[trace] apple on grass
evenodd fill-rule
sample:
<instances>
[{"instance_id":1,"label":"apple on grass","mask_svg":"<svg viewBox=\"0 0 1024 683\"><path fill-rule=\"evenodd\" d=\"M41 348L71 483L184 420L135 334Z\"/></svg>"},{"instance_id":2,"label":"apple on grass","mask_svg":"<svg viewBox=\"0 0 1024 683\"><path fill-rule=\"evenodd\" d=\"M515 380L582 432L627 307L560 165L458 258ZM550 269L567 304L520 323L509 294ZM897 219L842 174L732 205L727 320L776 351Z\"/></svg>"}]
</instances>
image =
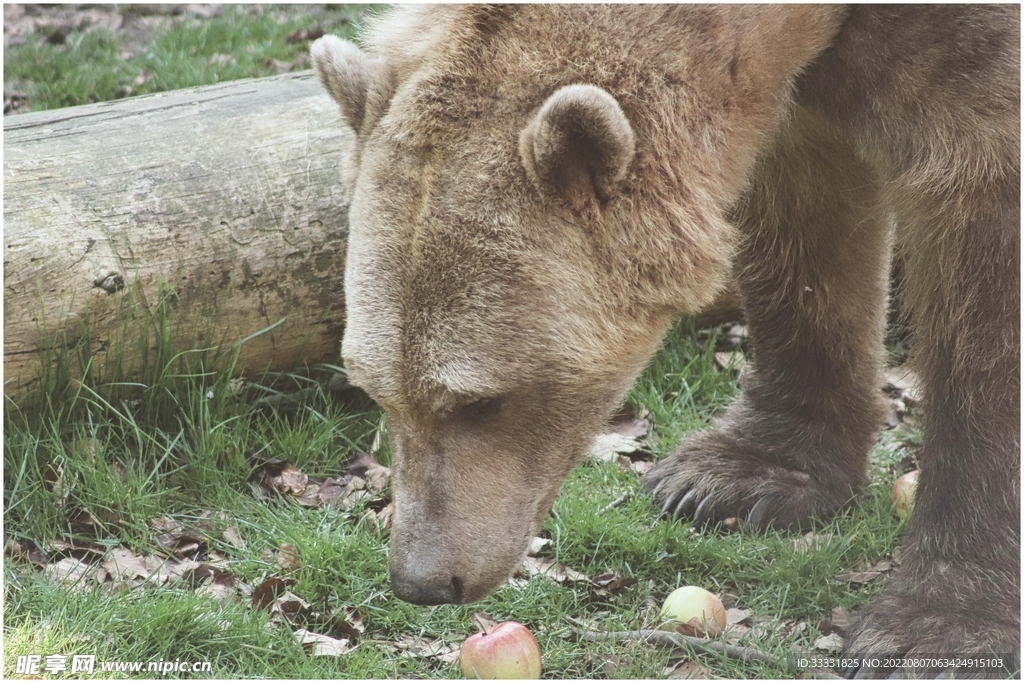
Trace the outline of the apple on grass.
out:
<instances>
[{"instance_id":1,"label":"apple on grass","mask_svg":"<svg viewBox=\"0 0 1024 683\"><path fill-rule=\"evenodd\" d=\"M488 620L473 617L482 630L466 639L460 650L459 661L464 677L474 679L539 679L541 672L541 652L538 642L530 630L518 622L510 621L496 624Z\"/></svg>"},{"instance_id":2,"label":"apple on grass","mask_svg":"<svg viewBox=\"0 0 1024 683\"><path fill-rule=\"evenodd\" d=\"M892 491L892 498L897 516L901 519L906 519L912 512L914 505L919 474L919 470L914 470L899 477L894 484Z\"/></svg>"},{"instance_id":3,"label":"apple on grass","mask_svg":"<svg viewBox=\"0 0 1024 683\"><path fill-rule=\"evenodd\" d=\"M702 637L715 637L721 634L726 625L726 611L722 602L717 596L702 588L695 586L686 586L675 589L666 599L661 610L662 630L677 630L687 635Z\"/></svg>"}]
</instances>

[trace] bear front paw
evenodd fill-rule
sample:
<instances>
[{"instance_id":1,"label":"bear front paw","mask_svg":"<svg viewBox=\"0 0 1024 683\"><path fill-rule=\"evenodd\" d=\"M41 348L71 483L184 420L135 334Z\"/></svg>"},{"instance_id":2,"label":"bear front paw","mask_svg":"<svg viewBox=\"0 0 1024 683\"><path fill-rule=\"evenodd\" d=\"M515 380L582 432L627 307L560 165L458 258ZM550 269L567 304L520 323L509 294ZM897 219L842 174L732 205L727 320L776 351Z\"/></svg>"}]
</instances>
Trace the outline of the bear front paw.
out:
<instances>
[{"instance_id":1,"label":"bear front paw","mask_svg":"<svg viewBox=\"0 0 1024 683\"><path fill-rule=\"evenodd\" d=\"M695 520L698 525L714 524L731 517L744 519L748 527L759 530L771 527L796 531L808 529L813 519L826 519L850 502L860 484L835 478L839 468L818 458L819 468L789 466L779 458L772 458L750 443L721 432L706 432L693 437L675 453L658 463L646 476L645 487L654 497L665 516Z\"/></svg>"}]
</instances>

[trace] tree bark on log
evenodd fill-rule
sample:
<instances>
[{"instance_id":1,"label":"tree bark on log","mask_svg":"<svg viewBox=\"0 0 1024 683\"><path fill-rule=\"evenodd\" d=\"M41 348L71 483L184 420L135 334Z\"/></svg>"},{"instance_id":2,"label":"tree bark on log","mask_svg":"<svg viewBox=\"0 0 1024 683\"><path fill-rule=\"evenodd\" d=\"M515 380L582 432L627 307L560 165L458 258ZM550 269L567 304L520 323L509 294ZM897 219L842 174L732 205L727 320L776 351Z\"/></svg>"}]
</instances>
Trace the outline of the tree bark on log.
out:
<instances>
[{"instance_id":1,"label":"tree bark on log","mask_svg":"<svg viewBox=\"0 0 1024 683\"><path fill-rule=\"evenodd\" d=\"M311 71L56 110L10 116L4 122L4 393L17 398L38 385L43 359L88 331L93 371L103 378L107 360L140 357L139 317L155 314L159 291L170 291L170 340L177 351L231 345L263 329L277 326L240 344L237 367L248 372L291 369L299 362L337 362L344 321L343 283L348 201L341 174L354 142L333 101L325 94ZM133 373L131 362L120 370L127 377Z\"/></svg>"},{"instance_id":2,"label":"tree bark on log","mask_svg":"<svg viewBox=\"0 0 1024 683\"><path fill-rule=\"evenodd\" d=\"M38 387L47 363L69 347L88 343L93 378L110 380L114 364L122 380L139 372L144 346L154 347L156 336L139 334L146 317L158 316L161 303L170 310L169 342L176 351L240 345L236 368L246 373L290 370L300 363L337 362L344 321L344 258L347 241L348 198L342 180L355 142L333 102L322 90L312 71L8 117L4 119L4 394L17 399ZM698 319L698 326L716 324L739 316L735 295L728 292Z\"/></svg>"}]
</instances>

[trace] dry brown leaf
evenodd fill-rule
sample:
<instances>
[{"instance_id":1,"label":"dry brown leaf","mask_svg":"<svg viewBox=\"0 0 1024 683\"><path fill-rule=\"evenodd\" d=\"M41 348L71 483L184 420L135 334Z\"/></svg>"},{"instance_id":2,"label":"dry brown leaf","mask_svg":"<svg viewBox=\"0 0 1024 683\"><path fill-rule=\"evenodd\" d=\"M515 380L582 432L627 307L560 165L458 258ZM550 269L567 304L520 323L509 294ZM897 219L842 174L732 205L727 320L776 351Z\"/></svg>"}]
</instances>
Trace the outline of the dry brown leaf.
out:
<instances>
[{"instance_id":1,"label":"dry brown leaf","mask_svg":"<svg viewBox=\"0 0 1024 683\"><path fill-rule=\"evenodd\" d=\"M275 491L288 496L298 504L308 507L317 507L328 504L347 511L359 503L373 498L373 492L382 492L390 483L390 470L382 466L369 454L359 452L342 477L332 477L322 481L309 477L288 462L278 459L265 459L250 455L248 461L253 470L251 480L265 498L271 496Z\"/></svg>"},{"instance_id":2,"label":"dry brown leaf","mask_svg":"<svg viewBox=\"0 0 1024 683\"><path fill-rule=\"evenodd\" d=\"M744 369L746 363L746 359L742 351L737 350L735 351L714 352L714 364L718 370L725 370L731 367L733 371L740 372Z\"/></svg>"},{"instance_id":3,"label":"dry brown leaf","mask_svg":"<svg viewBox=\"0 0 1024 683\"><path fill-rule=\"evenodd\" d=\"M289 591L285 591L282 595L278 596L271 609L280 613L293 623L300 621L305 622L312 614L310 606L307 602L300 597Z\"/></svg>"},{"instance_id":4,"label":"dry brown leaf","mask_svg":"<svg viewBox=\"0 0 1024 683\"><path fill-rule=\"evenodd\" d=\"M17 562L28 562L40 568L46 564L48 559L46 554L37 548L29 541L18 542L11 539L5 547L4 555Z\"/></svg>"},{"instance_id":5,"label":"dry brown leaf","mask_svg":"<svg viewBox=\"0 0 1024 683\"><path fill-rule=\"evenodd\" d=\"M898 391L898 396L911 404L919 403L921 399L921 385L914 371L907 365L887 369L884 372L885 383L884 389L889 396Z\"/></svg>"},{"instance_id":6,"label":"dry brown leaf","mask_svg":"<svg viewBox=\"0 0 1024 683\"><path fill-rule=\"evenodd\" d=\"M403 634L400 639L389 644L393 650L403 657L419 657L435 659L448 664L453 664L457 662L461 643L449 643L437 638L426 636L415 636Z\"/></svg>"},{"instance_id":7,"label":"dry brown leaf","mask_svg":"<svg viewBox=\"0 0 1024 683\"><path fill-rule=\"evenodd\" d=\"M323 503L319 496L321 484L310 479L301 495L291 497L295 502L306 507L318 507Z\"/></svg>"},{"instance_id":8,"label":"dry brown leaf","mask_svg":"<svg viewBox=\"0 0 1024 683\"><path fill-rule=\"evenodd\" d=\"M594 597L602 597L622 589L635 585L637 580L631 577L622 577L615 571L611 569L595 576L591 580L591 592Z\"/></svg>"},{"instance_id":9,"label":"dry brown leaf","mask_svg":"<svg viewBox=\"0 0 1024 683\"><path fill-rule=\"evenodd\" d=\"M331 503L333 506L346 511L351 509L360 502L369 500L373 497L365 488L365 481L359 477L353 477L346 487L342 495L333 499Z\"/></svg>"},{"instance_id":10,"label":"dry brown leaf","mask_svg":"<svg viewBox=\"0 0 1024 683\"><path fill-rule=\"evenodd\" d=\"M369 506L364 515L368 528L375 530L385 530L390 528L394 511L394 503L390 502L380 510L375 510Z\"/></svg>"},{"instance_id":11,"label":"dry brown leaf","mask_svg":"<svg viewBox=\"0 0 1024 683\"><path fill-rule=\"evenodd\" d=\"M385 490L389 484L391 473L390 469L379 464L373 455L359 451L348 468L346 474L362 478L371 490L379 492Z\"/></svg>"},{"instance_id":12,"label":"dry brown leaf","mask_svg":"<svg viewBox=\"0 0 1024 683\"><path fill-rule=\"evenodd\" d=\"M614 433L597 435L589 451L591 456L603 462L610 463L616 461L619 455L636 452L641 446L636 437Z\"/></svg>"},{"instance_id":13,"label":"dry brown leaf","mask_svg":"<svg viewBox=\"0 0 1024 683\"><path fill-rule=\"evenodd\" d=\"M347 607L342 610L342 615L335 615L328 618L325 623L330 626L333 633L336 630L343 632L349 638L354 641L360 637L365 631L365 611L351 607Z\"/></svg>"},{"instance_id":14,"label":"dry brown leaf","mask_svg":"<svg viewBox=\"0 0 1024 683\"><path fill-rule=\"evenodd\" d=\"M841 653L844 645L842 636L837 633L832 634L820 636L815 640L813 646L815 650L830 653Z\"/></svg>"},{"instance_id":15,"label":"dry brown leaf","mask_svg":"<svg viewBox=\"0 0 1024 683\"><path fill-rule=\"evenodd\" d=\"M298 550L294 545L285 543L281 545L278 555L278 563L284 570L297 570L301 569L301 562L299 556Z\"/></svg>"},{"instance_id":16,"label":"dry brown leaf","mask_svg":"<svg viewBox=\"0 0 1024 683\"><path fill-rule=\"evenodd\" d=\"M888 572L892 571L893 567L892 562L883 559L877 562L869 568L872 571L884 572Z\"/></svg>"},{"instance_id":17,"label":"dry brown leaf","mask_svg":"<svg viewBox=\"0 0 1024 683\"><path fill-rule=\"evenodd\" d=\"M365 630L364 618L365 614L362 610L346 607L340 613L326 617L318 613L313 613L310 617L311 622L321 627L330 635L348 638L352 643L356 642Z\"/></svg>"},{"instance_id":18,"label":"dry brown leaf","mask_svg":"<svg viewBox=\"0 0 1024 683\"><path fill-rule=\"evenodd\" d=\"M373 464L367 468L364 478L371 489L378 492L386 489L389 485L391 473L390 469L378 464Z\"/></svg>"},{"instance_id":19,"label":"dry brown leaf","mask_svg":"<svg viewBox=\"0 0 1024 683\"><path fill-rule=\"evenodd\" d=\"M156 530L165 533L179 533L183 532L183 525L178 521L166 516L162 516L150 520L150 526Z\"/></svg>"},{"instance_id":20,"label":"dry brown leaf","mask_svg":"<svg viewBox=\"0 0 1024 683\"><path fill-rule=\"evenodd\" d=\"M288 586L292 585L293 581L285 580L275 577L270 577L262 582L258 587L253 590L251 603L254 608L259 609L271 607L275 602L278 596L286 592Z\"/></svg>"},{"instance_id":21,"label":"dry brown leaf","mask_svg":"<svg viewBox=\"0 0 1024 683\"><path fill-rule=\"evenodd\" d=\"M192 575L204 565L197 561L189 559L185 559L178 561L174 561L170 559L164 560L156 556L151 556L147 558L147 565L154 569L155 580L161 585L173 580L180 580ZM211 567L209 569L217 572L221 572Z\"/></svg>"},{"instance_id":22,"label":"dry brown leaf","mask_svg":"<svg viewBox=\"0 0 1024 683\"><path fill-rule=\"evenodd\" d=\"M726 621L727 627L750 621L752 614L751 610L732 607L734 608L726 608Z\"/></svg>"},{"instance_id":23,"label":"dry brown leaf","mask_svg":"<svg viewBox=\"0 0 1024 683\"><path fill-rule=\"evenodd\" d=\"M671 679L698 680L707 680L713 678L711 672L704 666L698 662L686 659L664 669L663 674L666 678Z\"/></svg>"},{"instance_id":24,"label":"dry brown leaf","mask_svg":"<svg viewBox=\"0 0 1024 683\"><path fill-rule=\"evenodd\" d=\"M753 619L752 610L732 607L726 609L726 627L725 632L726 642L730 644L737 644L746 638L752 628Z\"/></svg>"},{"instance_id":25,"label":"dry brown leaf","mask_svg":"<svg viewBox=\"0 0 1024 683\"><path fill-rule=\"evenodd\" d=\"M540 575L546 576L559 583L576 582L591 582L588 577L562 563L549 559L526 556L516 575L527 577L532 577Z\"/></svg>"},{"instance_id":26,"label":"dry brown leaf","mask_svg":"<svg viewBox=\"0 0 1024 683\"><path fill-rule=\"evenodd\" d=\"M202 585L195 591L197 595L207 596L221 602L235 599L238 593L234 585L213 581Z\"/></svg>"},{"instance_id":27,"label":"dry brown leaf","mask_svg":"<svg viewBox=\"0 0 1024 683\"><path fill-rule=\"evenodd\" d=\"M115 583L124 583L131 587L139 586L147 583L162 586L172 579L177 579L200 563L190 560L178 562L165 559L156 555L140 556L125 548L114 548L108 553L101 567L109 574L109 579Z\"/></svg>"},{"instance_id":28,"label":"dry brown leaf","mask_svg":"<svg viewBox=\"0 0 1024 683\"><path fill-rule=\"evenodd\" d=\"M179 559L193 558L201 554L205 549L207 544L205 539L200 536L195 532L183 531L181 532L170 532L158 535L155 540L158 544Z\"/></svg>"},{"instance_id":29,"label":"dry brown leaf","mask_svg":"<svg viewBox=\"0 0 1024 683\"><path fill-rule=\"evenodd\" d=\"M276 475L268 475L265 480L267 484L277 491L287 495L300 496L305 493L309 477L296 467L286 462L285 464Z\"/></svg>"},{"instance_id":30,"label":"dry brown leaf","mask_svg":"<svg viewBox=\"0 0 1024 683\"><path fill-rule=\"evenodd\" d=\"M54 581L58 581L84 587L85 580L93 566L74 557L67 557L55 563L47 565L44 569L44 573L49 580Z\"/></svg>"},{"instance_id":31,"label":"dry brown leaf","mask_svg":"<svg viewBox=\"0 0 1024 683\"><path fill-rule=\"evenodd\" d=\"M213 583L234 587L236 579L235 574L209 564L199 564L186 561L172 568L172 572L181 582L194 588Z\"/></svg>"},{"instance_id":32,"label":"dry brown leaf","mask_svg":"<svg viewBox=\"0 0 1024 683\"><path fill-rule=\"evenodd\" d=\"M147 579L154 571L147 564L146 558L137 555L128 548L119 547L109 550L102 565L114 581L132 580L138 578Z\"/></svg>"},{"instance_id":33,"label":"dry brown leaf","mask_svg":"<svg viewBox=\"0 0 1024 683\"><path fill-rule=\"evenodd\" d=\"M654 467L655 463L653 459L644 459L631 461L630 468L640 476L644 476Z\"/></svg>"},{"instance_id":34,"label":"dry brown leaf","mask_svg":"<svg viewBox=\"0 0 1024 683\"><path fill-rule=\"evenodd\" d=\"M244 549L246 546L245 542L236 526L232 526L225 529L222 533L223 540L240 549Z\"/></svg>"},{"instance_id":35,"label":"dry brown leaf","mask_svg":"<svg viewBox=\"0 0 1024 683\"><path fill-rule=\"evenodd\" d=\"M626 404L613 418L604 433L596 436L590 450L591 457L609 463L614 463L624 471L632 470L642 475L653 466L653 456L647 449L649 445L648 438L651 431L651 424L648 411L644 408L638 417L630 404Z\"/></svg>"},{"instance_id":36,"label":"dry brown leaf","mask_svg":"<svg viewBox=\"0 0 1024 683\"><path fill-rule=\"evenodd\" d=\"M46 548L50 556L57 557L75 557L84 561L91 562L101 559L107 553L107 548L87 541L77 540L55 539L47 544Z\"/></svg>"},{"instance_id":37,"label":"dry brown leaf","mask_svg":"<svg viewBox=\"0 0 1024 683\"><path fill-rule=\"evenodd\" d=\"M601 655L597 655L597 664L604 676L610 679L621 679L623 676L625 665L621 656L617 654L605 654ZM594 661L592 657L588 657L589 661Z\"/></svg>"},{"instance_id":38,"label":"dry brown leaf","mask_svg":"<svg viewBox=\"0 0 1024 683\"><path fill-rule=\"evenodd\" d=\"M13 539L9 539L5 545L4 550L4 556L16 561L27 561L27 552L19 542Z\"/></svg>"},{"instance_id":39,"label":"dry brown leaf","mask_svg":"<svg viewBox=\"0 0 1024 683\"><path fill-rule=\"evenodd\" d=\"M205 595L217 600L232 600L237 598L239 593L236 587L236 578L233 573L208 565L204 564L182 575L181 581L195 587L197 595Z\"/></svg>"},{"instance_id":40,"label":"dry brown leaf","mask_svg":"<svg viewBox=\"0 0 1024 683\"><path fill-rule=\"evenodd\" d=\"M531 556L537 556L545 549L550 546L552 542L550 538L536 537L532 537L527 554Z\"/></svg>"},{"instance_id":41,"label":"dry brown leaf","mask_svg":"<svg viewBox=\"0 0 1024 683\"><path fill-rule=\"evenodd\" d=\"M353 648L348 645L348 639L338 639L316 633L303 629L295 629L294 634L297 641L301 644L304 649L312 651L313 656L340 656L348 652Z\"/></svg>"},{"instance_id":42,"label":"dry brown leaf","mask_svg":"<svg viewBox=\"0 0 1024 683\"><path fill-rule=\"evenodd\" d=\"M794 639L807 633L811 629L810 624L806 621L790 622L786 621L780 631L783 637Z\"/></svg>"},{"instance_id":43,"label":"dry brown leaf","mask_svg":"<svg viewBox=\"0 0 1024 683\"><path fill-rule=\"evenodd\" d=\"M320 499L323 503L329 503L344 493L348 482L340 478L328 478L321 486L318 494Z\"/></svg>"},{"instance_id":44,"label":"dry brown leaf","mask_svg":"<svg viewBox=\"0 0 1024 683\"><path fill-rule=\"evenodd\" d=\"M488 634L500 624L491 618L487 613L481 612L475 612L472 617L473 622L480 632Z\"/></svg>"}]
</instances>

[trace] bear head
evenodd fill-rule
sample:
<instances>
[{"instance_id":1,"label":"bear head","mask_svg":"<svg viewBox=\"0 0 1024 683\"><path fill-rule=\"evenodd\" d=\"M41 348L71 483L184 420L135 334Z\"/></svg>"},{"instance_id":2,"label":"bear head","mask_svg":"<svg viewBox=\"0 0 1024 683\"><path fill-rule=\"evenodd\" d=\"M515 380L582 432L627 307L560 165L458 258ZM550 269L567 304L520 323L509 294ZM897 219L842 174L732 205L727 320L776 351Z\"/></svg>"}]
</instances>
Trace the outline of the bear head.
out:
<instances>
[{"instance_id":1,"label":"bear head","mask_svg":"<svg viewBox=\"0 0 1024 683\"><path fill-rule=\"evenodd\" d=\"M691 89L656 83L635 68L613 77L592 62L571 67L572 59L531 46L491 17L467 19L462 8L410 9L410 13L438 11L428 31L403 33L400 22L372 56L333 35L320 38L311 51L319 76L357 137L351 184L350 231L345 278L347 319L342 351L348 375L386 410L393 461L394 512L389 566L396 597L422 604L475 601L502 585L518 566L571 469L579 461L657 347L672 319L710 303L726 278L733 236L709 178L722 170L715 150L718 120L703 116ZM652 106L689 112L677 129L666 128ZM458 34L440 46L432 32ZM687 180L678 171L681 165L694 173ZM384 43L406 45L390 52Z\"/></svg>"}]
</instances>

